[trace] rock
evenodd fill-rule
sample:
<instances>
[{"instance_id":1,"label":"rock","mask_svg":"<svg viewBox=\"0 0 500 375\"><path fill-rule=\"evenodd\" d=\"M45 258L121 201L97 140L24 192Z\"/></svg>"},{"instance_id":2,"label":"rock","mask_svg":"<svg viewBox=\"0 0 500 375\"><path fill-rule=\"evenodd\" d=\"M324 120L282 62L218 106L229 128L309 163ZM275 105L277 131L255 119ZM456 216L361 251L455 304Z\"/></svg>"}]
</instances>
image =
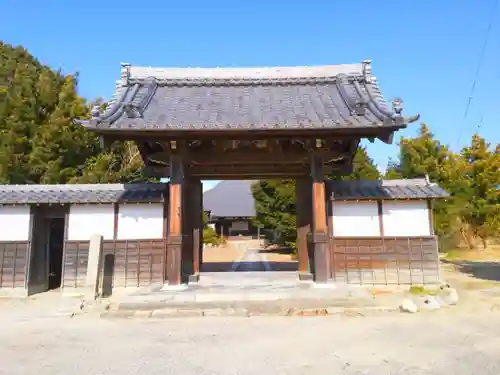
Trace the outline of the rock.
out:
<instances>
[{"instance_id":1,"label":"rock","mask_svg":"<svg viewBox=\"0 0 500 375\"><path fill-rule=\"evenodd\" d=\"M439 298L443 300L447 305L455 305L459 302L459 297L457 291L453 288L449 287L442 289L442 290L439 295Z\"/></svg>"},{"instance_id":2,"label":"rock","mask_svg":"<svg viewBox=\"0 0 500 375\"><path fill-rule=\"evenodd\" d=\"M420 310L435 310L440 308L441 306L435 296L422 296L418 301L417 305Z\"/></svg>"},{"instance_id":3,"label":"rock","mask_svg":"<svg viewBox=\"0 0 500 375\"><path fill-rule=\"evenodd\" d=\"M400 310L403 312L411 313L415 313L418 312L418 308L416 304L410 299L404 299L400 306Z\"/></svg>"}]
</instances>

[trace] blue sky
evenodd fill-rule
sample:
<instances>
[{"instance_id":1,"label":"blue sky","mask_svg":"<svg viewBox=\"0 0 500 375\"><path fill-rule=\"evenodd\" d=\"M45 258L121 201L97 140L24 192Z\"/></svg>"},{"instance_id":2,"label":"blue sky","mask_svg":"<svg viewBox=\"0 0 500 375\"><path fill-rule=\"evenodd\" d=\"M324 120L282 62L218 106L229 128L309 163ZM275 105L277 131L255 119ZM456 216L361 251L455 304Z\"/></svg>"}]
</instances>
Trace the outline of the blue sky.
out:
<instances>
[{"instance_id":1,"label":"blue sky","mask_svg":"<svg viewBox=\"0 0 500 375\"><path fill-rule=\"evenodd\" d=\"M229 66L314 65L358 62L367 59L373 60L373 71L387 100L400 96L405 100L405 114L419 113L439 139L455 148L463 146L481 122L480 134L495 143L500 142L499 116L496 110L500 103L497 87L500 87L500 9L497 8L496 17L468 116L464 121L464 112L495 0L430 0L408 1L393 0L321 1L261 1L170 1L88 0L84 2L51 0L26 2L21 7L18 0L1 0L1 6L0 38L9 43L24 46L44 63L68 72L80 72L80 93L89 98L110 96L120 72L120 62L152 66ZM383 169L389 158L396 156L397 146L379 143L369 145L369 153ZM415 123L409 129L399 132L398 136L412 136L417 128Z\"/></svg>"}]
</instances>

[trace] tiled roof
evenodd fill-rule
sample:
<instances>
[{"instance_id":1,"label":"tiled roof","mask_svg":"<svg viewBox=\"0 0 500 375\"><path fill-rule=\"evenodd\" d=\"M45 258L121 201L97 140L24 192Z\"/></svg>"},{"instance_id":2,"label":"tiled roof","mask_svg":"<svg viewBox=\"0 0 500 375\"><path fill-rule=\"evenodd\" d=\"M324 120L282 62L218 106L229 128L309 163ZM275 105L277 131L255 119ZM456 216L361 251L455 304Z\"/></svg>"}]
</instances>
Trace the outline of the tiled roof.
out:
<instances>
[{"instance_id":1,"label":"tiled roof","mask_svg":"<svg viewBox=\"0 0 500 375\"><path fill-rule=\"evenodd\" d=\"M168 184L159 183L157 184L149 183L151 184L88 184L46 185L0 185L0 204L40 204L49 203L53 204L62 203L105 203L128 202L161 202L163 195L167 190Z\"/></svg>"},{"instance_id":2,"label":"tiled roof","mask_svg":"<svg viewBox=\"0 0 500 375\"><path fill-rule=\"evenodd\" d=\"M122 78L117 84L115 96L103 114L94 108L91 121L82 121L83 126L96 130L182 130L289 129L314 128L336 129L386 127L396 130L419 118L406 118L401 115L402 102L396 102L391 109L384 100L375 79L371 74L371 62L364 62L359 64L301 67L246 68L163 68L134 67L123 63Z\"/></svg>"},{"instance_id":3,"label":"tiled roof","mask_svg":"<svg viewBox=\"0 0 500 375\"><path fill-rule=\"evenodd\" d=\"M330 181L329 183L333 200L352 200L375 199L431 199L444 198L450 195L436 184L430 182L425 179L409 179L407 180L376 180L372 181L368 180L348 181Z\"/></svg>"},{"instance_id":4,"label":"tiled roof","mask_svg":"<svg viewBox=\"0 0 500 375\"><path fill-rule=\"evenodd\" d=\"M203 205L205 211L210 211L212 217L252 217L256 216L254 201L251 189L251 184L256 181L240 180L227 180L219 182L214 188L207 191L203 194Z\"/></svg>"}]
</instances>

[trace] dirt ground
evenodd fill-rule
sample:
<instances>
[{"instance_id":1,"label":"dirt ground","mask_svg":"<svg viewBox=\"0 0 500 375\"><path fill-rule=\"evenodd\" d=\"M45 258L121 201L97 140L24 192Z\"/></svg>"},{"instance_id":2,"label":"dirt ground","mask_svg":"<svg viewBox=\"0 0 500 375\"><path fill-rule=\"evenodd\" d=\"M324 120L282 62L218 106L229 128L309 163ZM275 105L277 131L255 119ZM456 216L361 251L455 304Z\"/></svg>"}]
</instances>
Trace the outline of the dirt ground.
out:
<instances>
[{"instance_id":1,"label":"dirt ground","mask_svg":"<svg viewBox=\"0 0 500 375\"><path fill-rule=\"evenodd\" d=\"M399 313L363 316L295 317L260 317L246 318L230 317L153 320L106 319L79 315L72 317L41 314L48 309L40 299L29 317L26 311L31 309L29 303L18 307L15 314L5 315L5 309L1 307L0 352L0 375L65 375L69 374L88 375L182 374L186 375L219 374L239 374L243 375L270 374L294 375L369 374L498 375L500 371L500 326L500 309L493 309L487 305L473 309L443 309L439 311L410 315Z\"/></svg>"},{"instance_id":2,"label":"dirt ground","mask_svg":"<svg viewBox=\"0 0 500 375\"><path fill-rule=\"evenodd\" d=\"M34 298L22 300L0 300L0 375L59 375L76 374L80 375L103 374L109 375L156 374L242 374L281 374L292 375L371 374L500 375L500 262L489 261L443 260L441 271L443 277L459 290L461 298L459 305L430 312L411 314L392 312L363 315L338 315L322 317L215 317L162 319L104 319L92 314L77 314L70 318L68 311L78 305L79 299L63 299L58 293L46 293ZM244 260L248 253L248 248L238 246L220 249L206 249L204 255L207 263L230 263ZM277 253L261 252L260 261L292 262L290 255Z\"/></svg>"}]
</instances>

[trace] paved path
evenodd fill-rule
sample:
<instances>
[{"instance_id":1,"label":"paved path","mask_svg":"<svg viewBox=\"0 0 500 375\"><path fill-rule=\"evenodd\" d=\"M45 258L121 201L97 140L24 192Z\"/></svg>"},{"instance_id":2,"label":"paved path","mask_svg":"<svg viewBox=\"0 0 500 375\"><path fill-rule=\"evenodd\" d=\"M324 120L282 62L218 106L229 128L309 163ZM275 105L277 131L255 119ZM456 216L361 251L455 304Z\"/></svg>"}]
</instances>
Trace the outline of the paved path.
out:
<instances>
[{"instance_id":1,"label":"paved path","mask_svg":"<svg viewBox=\"0 0 500 375\"><path fill-rule=\"evenodd\" d=\"M242 254L239 259L234 262L232 266L232 271L270 271L272 270L270 265L265 254L261 254L258 249L248 247L244 244L241 244L242 248Z\"/></svg>"},{"instance_id":2,"label":"paved path","mask_svg":"<svg viewBox=\"0 0 500 375\"><path fill-rule=\"evenodd\" d=\"M291 254L283 254L276 251L268 250L264 250L258 247L257 241L237 241L229 243L225 246L217 248L205 248L203 257L204 261L202 267L202 271L209 272L232 272L263 271L296 271L297 267L297 262L291 259Z\"/></svg>"},{"instance_id":3,"label":"paved path","mask_svg":"<svg viewBox=\"0 0 500 375\"><path fill-rule=\"evenodd\" d=\"M304 374L319 375L345 374L472 375L498 375L500 371L500 326L499 311L476 311L468 313L443 312L412 315L395 314L370 317L334 317L198 318L151 321L94 319L82 316L24 321L3 321L0 333L0 375L65 375L69 374L84 375L104 374L109 375L161 374L206 375Z\"/></svg>"}]
</instances>

